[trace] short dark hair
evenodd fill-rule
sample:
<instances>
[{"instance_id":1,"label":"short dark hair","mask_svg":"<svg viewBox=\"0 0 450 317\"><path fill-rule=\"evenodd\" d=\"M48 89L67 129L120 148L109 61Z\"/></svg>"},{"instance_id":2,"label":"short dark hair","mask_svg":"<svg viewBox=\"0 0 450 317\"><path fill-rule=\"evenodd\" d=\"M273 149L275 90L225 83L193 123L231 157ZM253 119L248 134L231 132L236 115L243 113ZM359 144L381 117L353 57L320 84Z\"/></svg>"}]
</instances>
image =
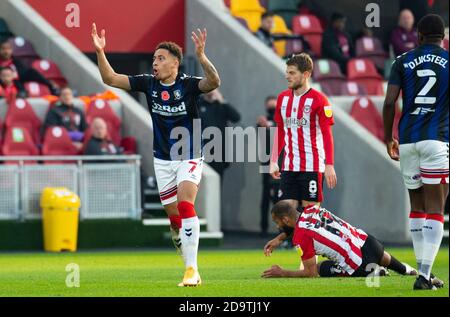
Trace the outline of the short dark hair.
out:
<instances>
[{"instance_id":1,"label":"short dark hair","mask_svg":"<svg viewBox=\"0 0 450 317\"><path fill-rule=\"evenodd\" d=\"M331 23L332 23L338 20L346 19L346 16L343 14L339 12L334 12L331 17Z\"/></svg>"},{"instance_id":2,"label":"short dark hair","mask_svg":"<svg viewBox=\"0 0 450 317\"><path fill-rule=\"evenodd\" d=\"M310 56L306 53L302 53L294 55L286 61L286 65L291 66L296 66L300 72L304 73L303 72L307 71L312 73L313 69L313 62Z\"/></svg>"},{"instance_id":3,"label":"short dark hair","mask_svg":"<svg viewBox=\"0 0 450 317\"><path fill-rule=\"evenodd\" d=\"M182 48L177 44L173 42L171 42L165 41L167 42L162 42L158 44L155 50L162 49L168 50L167 51L178 59L180 65L181 65L183 58Z\"/></svg>"},{"instance_id":4,"label":"short dark hair","mask_svg":"<svg viewBox=\"0 0 450 317\"><path fill-rule=\"evenodd\" d=\"M445 35L445 25L443 19L439 15L433 14L429 14L420 19L418 23L418 32L422 34L425 38L432 39L443 39Z\"/></svg>"},{"instance_id":5,"label":"short dark hair","mask_svg":"<svg viewBox=\"0 0 450 317\"><path fill-rule=\"evenodd\" d=\"M272 11L267 11L261 15L261 20L267 18L267 17L271 17L275 16L275 13Z\"/></svg>"},{"instance_id":6,"label":"short dark hair","mask_svg":"<svg viewBox=\"0 0 450 317\"><path fill-rule=\"evenodd\" d=\"M273 100L273 99L277 100L277 97L273 95L270 95L265 98L265 102L266 104L269 100Z\"/></svg>"},{"instance_id":7,"label":"short dark hair","mask_svg":"<svg viewBox=\"0 0 450 317\"><path fill-rule=\"evenodd\" d=\"M9 39L8 37L4 37L0 36L0 46L4 44L9 43Z\"/></svg>"},{"instance_id":8,"label":"short dark hair","mask_svg":"<svg viewBox=\"0 0 450 317\"><path fill-rule=\"evenodd\" d=\"M293 217L297 215L297 211L295 207L289 202L285 201L281 200L283 201L280 201L275 204L274 205L271 210L271 214L277 218L281 218L285 216L289 217Z\"/></svg>"}]
</instances>

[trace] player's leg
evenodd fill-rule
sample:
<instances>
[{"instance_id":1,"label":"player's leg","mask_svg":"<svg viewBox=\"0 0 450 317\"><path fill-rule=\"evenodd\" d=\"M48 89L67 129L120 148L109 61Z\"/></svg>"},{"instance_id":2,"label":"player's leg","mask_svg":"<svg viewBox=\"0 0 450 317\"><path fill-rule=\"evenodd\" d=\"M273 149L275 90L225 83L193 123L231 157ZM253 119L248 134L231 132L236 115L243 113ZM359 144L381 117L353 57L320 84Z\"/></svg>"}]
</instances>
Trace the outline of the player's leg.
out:
<instances>
[{"instance_id":1,"label":"player's leg","mask_svg":"<svg viewBox=\"0 0 450 317\"><path fill-rule=\"evenodd\" d=\"M300 183L302 195L302 207L306 207L310 205L320 205L323 199L323 174L314 172L301 172Z\"/></svg>"},{"instance_id":2,"label":"player's leg","mask_svg":"<svg viewBox=\"0 0 450 317\"><path fill-rule=\"evenodd\" d=\"M319 272L319 276L322 277L345 277L349 276L338 264L331 260L324 260L326 261L322 261L317 264L317 271Z\"/></svg>"},{"instance_id":3,"label":"player's leg","mask_svg":"<svg viewBox=\"0 0 450 317\"><path fill-rule=\"evenodd\" d=\"M171 161L160 160L155 158L154 161L155 174L159 192L161 202L170 221L170 229L173 243L178 252L181 253L181 241L179 237L179 231L181 227L181 219L177 207L177 191L178 189L176 181L176 173L172 170Z\"/></svg>"},{"instance_id":4,"label":"player's leg","mask_svg":"<svg viewBox=\"0 0 450 317\"><path fill-rule=\"evenodd\" d=\"M431 270L436 256L439 250L443 235L444 213L445 202L448 195L448 166L449 162L448 155L448 143L437 141L428 140L417 143L417 147L420 153L420 169L423 186L423 193L425 206L426 218L422 229L424 242L423 241L422 262L421 267L419 272L420 276L414 285L414 289L430 289L431 281Z\"/></svg>"},{"instance_id":5,"label":"player's leg","mask_svg":"<svg viewBox=\"0 0 450 317\"><path fill-rule=\"evenodd\" d=\"M416 148L416 143L411 144L403 144L399 146L400 160L400 165L403 178L406 187L407 187L409 195L411 208L409 218L409 226L418 270L420 270L422 260L423 246L423 237L422 228L426 219L425 207L422 184L419 165L420 165L419 154Z\"/></svg>"},{"instance_id":6,"label":"player's leg","mask_svg":"<svg viewBox=\"0 0 450 317\"><path fill-rule=\"evenodd\" d=\"M268 227L269 207L270 202L271 198L270 193L271 188L270 185L270 180L271 176L265 173L261 176L263 176L263 189L262 193L260 209L261 217L260 228L261 226L261 234L263 235L267 234Z\"/></svg>"},{"instance_id":7,"label":"player's leg","mask_svg":"<svg viewBox=\"0 0 450 317\"><path fill-rule=\"evenodd\" d=\"M398 260L393 256L388 253L388 252L384 251L382 258L379 264L380 265L396 272L403 275L412 275L414 276L418 274L417 270L416 270L406 263L403 263Z\"/></svg>"},{"instance_id":8,"label":"player's leg","mask_svg":"<svg viewBox=\"0 0 450 317\"><path fill-rule=\"evenodd\" d=\"M182 282L179 286L195 286L201 284L201 280L198 271L197 259L199 242L200 228L199 220L194 206L198 190L198 185L201 179L203 159L194 159L178 163L177 170L177 176L178 188L177 199L178 203L177 207L181 218L182 226L180 234L182 253L184 258L186 271Z\"/></svg>"}]
</instances>

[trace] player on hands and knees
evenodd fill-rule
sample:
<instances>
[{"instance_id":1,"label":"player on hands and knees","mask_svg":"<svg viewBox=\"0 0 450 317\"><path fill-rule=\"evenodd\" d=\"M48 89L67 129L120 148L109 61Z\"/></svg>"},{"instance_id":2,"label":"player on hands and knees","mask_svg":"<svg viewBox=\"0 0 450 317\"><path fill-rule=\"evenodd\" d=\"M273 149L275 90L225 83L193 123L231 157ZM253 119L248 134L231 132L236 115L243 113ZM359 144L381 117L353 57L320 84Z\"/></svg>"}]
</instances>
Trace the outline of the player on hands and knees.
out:
<instances>
[{"instance_id":1,"label":"player on hands and knees","mask_svg":"<svg viewBox=\"0 0 450 317\"><path fill-rule=\"evenodd\" d=\"M414 285L413 289L432 289L443 286L443 282L435 278L431 273L432 266L439 249L443 235L444 208L448 193L449 169L448 116L449 112L448 79L448 52L440 46L444 36L444 22L440 16L431 14L422 18L418 23L419 47L397 57L393 63L383 110L386 143L389 156L394 160L399 160L404 182L409 192L411 207L409 224L419 272L419 276ZM398 128L399 132L399 140L394 139L392 131L395 112L394 106L402 90L403 102L402 113Z\"/></svg>"},{"instance_id":2,"label":"player on hands and knees","mask_svg":"<svg viewBox=\"0 0 450 317\"><path fill-rule=\"evenodd\" d=\"M311 205L303 209L300 214L292 205L285 201L280 201L273 206L272 213L272 218L279 228L286 232L293 232L293 243L301 257L304 268L294 271L285 270L276 264L262 273L262 277L268 278L273 277L331 277L340 276L363 277L369 275L377 265L385 267L403 275L417 275L417 271L405 263L401 263L395 258L384 250L384 246L376 239L362 230L354 227L327 210L316 205ZM316 261L316 255L326 256L329 260L318 263ZM264 250L265 256L270 256L274 249L269 247Z\"/></svg>"},{"instance_id":3,"label":"player on hands and knees","mask_svg":"<svg viewBox=\"0 0 450 317\"><path fill-rule=\"evenodd\" d=\"M274 117L277 127L275 134L270 163L270 173L274 179L281 179L279 195L279 200L287 201L295 208L301 208L311 204L319 205L323 198L322 185L323 176L329 188L335 188L337 180L334 168L334 155L333 136L331 127L334 123L333 113L328 98L318 91L310 87L309 81L313 68L313 62L310 56L305 53L292 56L287 62L286 77L288 84L288 89L280 93L277 99L277 105ZM281 233L274 239L266 244L276 247L282 243L287 237L286 233ZM284 156L282 160L281 173L278 164L278 159L282 150L284 150Z\"/></svg>"},{"instance_id":4,"label":"player on hands and knees","mask_svg":"<svg viewBox=\"0 0 450 317\"><path fill-rule=\"evenodd\" d=\"M193 133L194 120L199 118L197 106L198 98L201 93L207 93L219 87L220 79L217 71L205 54L205 47L207 34L205 29L192 32L192 39L195 45L196 54L205 74L204 78L194 77L179 73L179 67L182 61L182 52L180 47L172 42L162 42L156 48L153 60L153 73L130 76L116 73L110 65L104 51L106 45L105 30L98 35L95 24L92 24L92 40L96 50L99 69L104 83L122 89L142 92L146 94L148 106L152 119L154 134L154 141L153 148L155 172L161 201L170 220L172 237L176 247L180 248L185 265L185 273L182 281L178 286L195 286L202 283L198 272L197 259L200 225L194 205L202 173L203 155L201 146L201 135L198 136L199 140L194 140L197 136ZM189 138L174 139L170 137L172 129L182 127L189 131ZM183 146L181 156L175 149L174 145L181 142ZM195 143L200 145L196 148Z\"/></svg>"}]
</instances>

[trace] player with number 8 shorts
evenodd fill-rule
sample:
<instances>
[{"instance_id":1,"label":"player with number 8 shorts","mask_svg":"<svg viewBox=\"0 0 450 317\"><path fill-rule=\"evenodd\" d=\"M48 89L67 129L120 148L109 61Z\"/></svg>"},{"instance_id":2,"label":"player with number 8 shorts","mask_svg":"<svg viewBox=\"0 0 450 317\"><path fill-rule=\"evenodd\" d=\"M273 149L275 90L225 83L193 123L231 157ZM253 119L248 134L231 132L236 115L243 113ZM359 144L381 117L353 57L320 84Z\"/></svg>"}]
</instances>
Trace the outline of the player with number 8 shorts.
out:
<instances>
[{"instance_id":1,"label":"player with number 8 shorts","mask_svg":"<svg viewBox=\"0 0 450 317\"><path fill-rule=\"evenodd\" d=\"M319 205L323 198L323 176L329 188L335 188L337 180L334 165L334 159L333 136L331 127L334 123L333 113L327 97L320 92L310 87L309 81L313 68L313 62L310 56L305 53L292 56L287 62L286 77L288 84L288 89L280 93L277 99L277 105L274 117L276 128L270 163L270 173L274 179L281 179L280 188L278 195L279 200L289 202L294 208L303 207L313 204ZM278 245L287 238L287 234L283 232L270 242ZM284 149L284 154L282 158L281 173L278 164L279 156Z\"/></svg>"}]
</instances>

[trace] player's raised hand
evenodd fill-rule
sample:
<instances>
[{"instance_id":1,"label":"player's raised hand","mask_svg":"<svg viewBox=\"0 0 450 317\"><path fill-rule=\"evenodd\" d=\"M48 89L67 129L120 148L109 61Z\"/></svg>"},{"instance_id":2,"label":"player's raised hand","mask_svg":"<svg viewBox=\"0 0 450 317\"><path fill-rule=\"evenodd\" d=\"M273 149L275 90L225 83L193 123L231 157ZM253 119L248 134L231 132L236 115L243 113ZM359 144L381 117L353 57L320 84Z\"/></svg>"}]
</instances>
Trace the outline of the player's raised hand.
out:
<instances>
[{"instance_id":1,"label":"player's raised hand","mask_svg":"<svg viewBox=\"0 0 450 317\"><path fill-rule=\"evenodd\" d=\"M101 31L101 36L98 35L96 25L94 22L92 25L92 30L91 34L92 38L92 41L97 52L103 51L102 50L105 48L106 44L105 31L103 28Z\"/></svg>"},{"instance_id":2,"label":"player's raised hand","mask_svg":"<svg viewBox=\"0 0 450 317\"><path fill-rule=\"evenodd\" d=\"M269 172L272 177L272 178L277 179L281 179L281 173L280 173L278 164L273 162L270 162L269 167Z\"/></svg>"},{"instance_id":3,"label":"player's raised hand","mask_svg":"<svg viewBox=\"0 0 450 317\"><path fill-rule=\"evenodd\" d=\"M393 140L387 142L387 150L388 154L391 158L392 159L396 161L399 161L399 144L398 140L394 139L391 139Z\"/></svg>"},{"instance_id":4,"label":"player's raised hand","mask_svg":"<svg viewBox=\"0 0 450 317\"><path fill-rule=\"evenodd\" d=\"M327 184L328 188L332 189L336 186L337 182L337 177L333 165L326 165L324 174Z\"/></svg>"},{"instance_id":5,"label":"player's raised hand","mask_svg":"<svg viewBox=\"0 0 450 317\"><path fill-rule=\"evenodd\" d=\"M281 267L277 265L273 265L270 269L266 270L262 273L261 277L266 278L283 277L284 273L284 271Z\"/></svg>"},{"instance_id":6,"label":"player's raised hand","mask_svg":"<svg viewBox=\"0 0 450 317\"><path fill-rule=\"evenodd\" d=\"M192 32L192 34L191 38L194 43L197 57L201 57L205 54L204 52L206 43L207 33L206 29L203 29L203 31L199 29L197 29L197 34L196 32Z\"/></svg>"}]
</instances>

